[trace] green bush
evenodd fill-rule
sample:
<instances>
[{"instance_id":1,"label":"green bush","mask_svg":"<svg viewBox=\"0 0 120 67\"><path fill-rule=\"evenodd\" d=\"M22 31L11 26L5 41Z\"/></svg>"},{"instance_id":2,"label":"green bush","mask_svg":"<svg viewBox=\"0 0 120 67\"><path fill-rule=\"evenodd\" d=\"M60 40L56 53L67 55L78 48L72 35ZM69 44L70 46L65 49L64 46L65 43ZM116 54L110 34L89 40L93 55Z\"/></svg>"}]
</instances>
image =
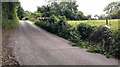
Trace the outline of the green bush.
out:
<instances>
[{"instance_id":1,"label":"green bush","mask_svg":"<svg viewBox=\"0 0 120 67\"><path fill-rule=\"evenodd\" d=\"M76 45L82 48L88 48L89 46L90 45L86 42L80 39L78 39L78 42L77 40Z\"/></svg>"},{"instance_id":2,"label":"green bush","mask_svg":"<svg viewBox=\"0 0 120 67\"><path fill-rule=\"evenodd\" d=\"M45 28L46 27L46 23L45 22L41 20L40 22L40 20L36 20L35 23L35 25L40 26L38 27Z\"/></svg>"},{"instance_id":3,"label":"green bush","mask_svg":"<svg viewBox=\"0 0 120 67\"><path fill-rule=\"evenodd\" d=\"M47 20L46 29L50 32L51 32L60 36L63 36L66 32L69 27L68 28L68 24L67 26L65 20L66 22L66 18L63 16L57 16L53 15L51 16L50 17L48 21Z\"/></svg>"},{"instance_id":4,"label":"green bush","mask_svg":"<svg viewBox=\"0 0 120 67\"><path fill-rule=\"evenodd\" d=\"M95 31L94 32L91 36L90 39L90 41L94 42L101 43L101 46L105 48L108 47L109 44L110 46L110 40L112 36L112 31L104 26L101 26ZM107 44L107 45L106 45L106 44Z\"/></svg>"},{"instance_id":5,"label":"green bush","mask_svg":"<svg viewBox=\"0 0 120 67\"><path fill-rule=\"evenodd\" d=\"M24 18L21 19L23 20L29 20L29 18L28 17L24 17Z\"/></svg>"},{"instance_id":6,"label":"green bush","mask_svg":"<svg viewBox=\"0 0 120 67\"><path fill-rule=\"evenodd\" d=\"M111 43L109 49L108 53L113 56L120 59L120 31L116 30L117 31L113 31L112 37L110 43Z\"/></svg>"},{"instance_id":7,"label":"green bush","mask_svg":"<svg viewBox=\"0 0 120 67\"><path fill-rule=\"evenodd\" d=\"M36 20L36 18L31 18L30 16L29 20L35 22Z\"/></svg>"},{"instance_id":8,"label":"green bush","mask_svg":"<svg viewBox=\"0 0 120 67\"><path fill-rule=\"evenodd\" d=\"M88 47L88 52L99 53L104 54L105 52L105 50L101 47L98 45L92 45Z\"/></svg>"},{"instance_id":9,"label":"green bush","mask_svg":"<svg viewBox=\"0 0 120 67\"><path fill-rule=\"evenodd\" d=\"M2 6L3 10L2 8L2 28L4 29L8 29L15 28L17 25L19 21L18 20L18 19L16 11L17 7L17 3L15 2L2 2L3 5Z\"/></svg>"},{"instance_id":10,"label":"green bush","mask_svg":"<svg viewBox=\"0 0 120 67\"><path fill-rule=\"evenodd\" d=\"M82 23L78 25L77 30L78 30L80 34L82 39L88 39L89 36L95 31L95 27L93 27L87 24Z\"/></svg>"},{"instance_id":11,"label":"green bush","mask_svg":"<svg viewBox=\"0 0 120 67\"><path fill-rule=\"evenodd\" d=\"M93 35L89 38L91 42L96 42L96 44L99 44L97 45L92 45L89 50L90 52L94 52L104 54L108 57L113 57L120 58L119 55L120 57L120 45L118 44L120 44L119 40L120 38L119 37L120 33L117 29L117 31L113 31L103 26L101 26L92 34ZM93 44L95 43L93 43L91 43Z\"/></svg>"}]
</instances>

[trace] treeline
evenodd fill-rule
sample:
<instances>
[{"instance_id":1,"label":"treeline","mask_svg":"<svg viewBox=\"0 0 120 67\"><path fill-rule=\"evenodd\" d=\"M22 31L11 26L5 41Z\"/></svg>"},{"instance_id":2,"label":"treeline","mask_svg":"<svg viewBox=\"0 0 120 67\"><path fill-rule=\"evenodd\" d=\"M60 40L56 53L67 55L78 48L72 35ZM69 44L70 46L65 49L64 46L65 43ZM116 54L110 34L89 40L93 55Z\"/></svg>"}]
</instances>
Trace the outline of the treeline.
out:
<instances>
[{"instance_id":1,"label":"treeline","mask_svg":"<svg viewBox=\"0 0 120 67\"><path fill-rule=\"evenodd\" d=\"M24 11L22 7L21 8L21 4L18 9L18 10L17 14L18 13L19 20L20 18L21 20L27 18L34 20L34 18L41 17L49 17L54 14L56 16L61 15L59 16L64 16L68 19L66 20L92 20L90 19L94 20L98 19L103 20L107 19L105 18L112 19L120 19L120 1L112 2L106 6L106 7L102 10L106 12L106 16L105 14L99 15L94 15L94 18L92 18L92 15L89 15L85 16L83 12L82 12L77 9L78 7L78 6L75 1L71 2L71 1L66 2L60 1L62 2L58 2L54 1L56 2L51 2L51 4L44 5L40 7L38 5L37 10L37 11L32 13L27 11ZM31 17L32 16L34 17Z\"/></svg>"},{"instance_id":2,"label":"treeline","mask_svg":"<svg viewBox=\"0 0 120 67\"><path fill-rule=\"evenodd\" d=\"M44 17L49 17L54 14L56 16L61 15L59 16L64 16L69 20L86 20L89 18L86 16L84 16L83 12L79 11L78 11L77 7L78 9L78 4L77 6L76 2L72 1L74 2L59 2L61 3L56 2L52 2L52 3L45 6L39 7L37 8L37 12L41 13L41 16Z\"/></svg>"},{"instance_id":3,"label":"treeline","mask_svg":"<svg viewBox=\"0 0 120 67\"><path fill-rule=\"evenodd\" d=\"M24 11L22 7L20 6L19 5L18 12L18 16L20 20L21 18L21 20L26 18L30 18L28 19L32 20L30 19L34 20L34 18L41 17L50 17L51 15L60 16L64 16L68 19L66 20L87 20L92 16L87 15L89 16L86 16L82 13L84 12L78 11L77 7L78 9L78 6L75 1L71 2L71 1L68 2L58 2L60 3L56 2L52 2L51 4L45 5L44 5L41 7L38 6L37 9L37 11L32 13L27 11Z\"/></svg>"},{"instance_id":4,"label":"treeline","mask_svg":"<svg viewBox=\"0 0 120 67\"><path fill-rule=\"evenodd\" d=\"M17 12L18 3L16 2L2 2L2 28L4 29L8 29L15 28L17 25L19 21L18 20L17 14L16 10Z\"/></svg>"}]
</instances>

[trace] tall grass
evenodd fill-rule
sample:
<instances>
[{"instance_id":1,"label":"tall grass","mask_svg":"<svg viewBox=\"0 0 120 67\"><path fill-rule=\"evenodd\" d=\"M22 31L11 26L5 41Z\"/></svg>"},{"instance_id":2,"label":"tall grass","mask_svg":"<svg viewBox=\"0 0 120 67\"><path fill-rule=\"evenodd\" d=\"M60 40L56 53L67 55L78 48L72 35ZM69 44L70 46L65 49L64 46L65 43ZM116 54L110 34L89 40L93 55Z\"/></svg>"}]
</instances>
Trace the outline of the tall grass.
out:
<instances>
[{"instance_id":1,"label":"tall grass","mask_svg":"<svg viewBox=\"0 0 120 67\"><path fill-rule=\"evenodd\" d=\"M82 20L78 21L68 21L67 23L73 26L73 27L77 27L80 23L83 23L88 24L92 26L97 26L98 27L102 25L105 25L106 24L106 20ZM112 30L114 30L118 29L118 27L120 23L120 21L119 23L120 19L111 19L113 20L108 20L108 24Z\"/></svg>"}]
</instances>

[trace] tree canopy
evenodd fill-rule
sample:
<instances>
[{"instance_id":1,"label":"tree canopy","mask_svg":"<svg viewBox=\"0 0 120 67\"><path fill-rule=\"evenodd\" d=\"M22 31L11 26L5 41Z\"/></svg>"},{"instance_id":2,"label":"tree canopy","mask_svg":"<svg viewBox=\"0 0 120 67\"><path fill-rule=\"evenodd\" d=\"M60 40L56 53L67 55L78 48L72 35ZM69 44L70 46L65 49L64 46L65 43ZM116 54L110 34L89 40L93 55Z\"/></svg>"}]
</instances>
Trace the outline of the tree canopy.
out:
<instances>
[{"instance_id":1,"label":"tree canopy","mask_svg":"<svg viewBox=\"0 0 120 67\"><path fill-rule=\"evenodd\" d=\"M116 1L118 2L113 2L107 5L104 9L104 11L107 13L105 14L109 14L107 15L112 19L120 19L120 1Z\"/></svg>"},{"instance_id":2,"label":"tree canopy","mask_svg":"<svg viewBox=\"0 0 120 67\"><path fill-rule=\"evenodd\" d=\"M78 6L75 1L71 2L58 2L60 3L56 2L52 2L52 3L45 6L45 5L41 7L38 7L37 10L39 12L43 15L41 16L49 17L54 14L56 16L60 16L58 15L63 16L64 16L69 20L77 20L86 19L86 18L82 12L80 10L79 12L77 8Z\"/></svg>"},{"instance_id":3,"label":"tree canopy","mask_svg":"<svg viewBox=\"0 0 120 67\"><path fill-rule=\"evenodd\" d=\"M20 2L17 10L17 14L19 19L22 20L22 19L25 15L24 16L25 12L24 14L24 9L21 7Z\"/></svg>"}]
</instances>

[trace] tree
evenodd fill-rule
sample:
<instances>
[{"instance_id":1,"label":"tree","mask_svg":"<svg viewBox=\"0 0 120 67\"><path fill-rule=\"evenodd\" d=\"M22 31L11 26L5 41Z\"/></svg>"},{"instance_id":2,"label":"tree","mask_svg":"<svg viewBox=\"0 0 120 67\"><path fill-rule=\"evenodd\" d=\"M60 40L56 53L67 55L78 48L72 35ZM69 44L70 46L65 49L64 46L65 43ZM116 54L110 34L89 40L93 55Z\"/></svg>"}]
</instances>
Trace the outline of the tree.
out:
<instances>
[{"instance_id":1,"label":"tree","mask_svg":"<svg viewBox=\"0 0 120 67\"><path fill-rule=\"evenodd\" d=\"M120 10L115 10L117 11L113 11L112 15L111 13L111 18L114 19L120 19Z\"/></svg>"},{"instance_id":2,"label":"tree","mask_svg":"<svg viewBox=\"0 0 120 67\"><path fill-rule=\"evenodd\" d=\"M105 7L104 10L106 13L107 15L108 13L108 17L110 17L112 19L120 19L119 14L118 16L120 9L120 1L116 1L118 2L113 2L109 4L107 4L109 5Z\"/></svg>"},{"instance_id":3,"label":"tree","mask_svg":"<svg viewBox=\"0 0 120 67\"><path fill-rule=\"evenodd\" d=\"M59 2L52 2L52 3L45 6L45 5L41 7L38 7L37 10L39 12L43 15L41 16L50 17L51 15L60 16L58 15L63 16L64 16L69 20L76 20L85 19L85 17L81 11L78 11L77 6L78 8L78 6L75 1L71 2L72 1L66 2L63 1Z\"/></svg>"},{"instance_id":4,"label":"tree","mask_svg":"<svg viewBox=\"0 0 120 67\"><path fill-rule=\"evenodd\" d=\"M25 13L23 9L20 4L19 2L19 8L18 6L17 14L19 19L21 20L23 20L21 19L25 17Z\"/></svg>"},{"instance_id":5,"label":"tree","mask_svg":"<svg viewBox=\"0 0 120 67\"><path fill-rule=\"evenodd\" d=\"M93 16L96 18L97 20L99 17L97 14Z\"/></svg>"},{"instance_id":6,"label":"tree","mask_svg":"<svg viewBox=\"0 0 120 67\"><path fill-rule=\"evenodd\" d=\"M101 20L105 20L106 18L107 17L103 14L99 16L98 19Z\"/></svg>"},{"instance_id":7,"label":"tree","mask_svg":"<svg viewBox=\"0 0 120 67\"><path fill-rule=\"evenodd\" d=\"M87 15L87 19L91 20L92 19L91 15Z\"/></svg>"},{"instance_id":8,"label":"tree","mask_svg":"<svg viewBox=\"0 0 120 67\"><path fill-rule=\"evenodd\" d=\"M49 17L50 15L49 11L50 13L50 8L47 4L47 6L42 5L44 6L40 7L38 5L37 9L37 13L38 12L42 14L42 16L46 16Z\"/></svg>"},{"instance_id":9,"label":"tree","mask_svg":"<svg viewBox=\"0 0 120 67\"><path fill-rule=\"evenodd\" d=\"M84 12L78 11L77 14L77 16L76 20L85 20L86 18L83 13Z\"/></svg>"}]
</instances>

